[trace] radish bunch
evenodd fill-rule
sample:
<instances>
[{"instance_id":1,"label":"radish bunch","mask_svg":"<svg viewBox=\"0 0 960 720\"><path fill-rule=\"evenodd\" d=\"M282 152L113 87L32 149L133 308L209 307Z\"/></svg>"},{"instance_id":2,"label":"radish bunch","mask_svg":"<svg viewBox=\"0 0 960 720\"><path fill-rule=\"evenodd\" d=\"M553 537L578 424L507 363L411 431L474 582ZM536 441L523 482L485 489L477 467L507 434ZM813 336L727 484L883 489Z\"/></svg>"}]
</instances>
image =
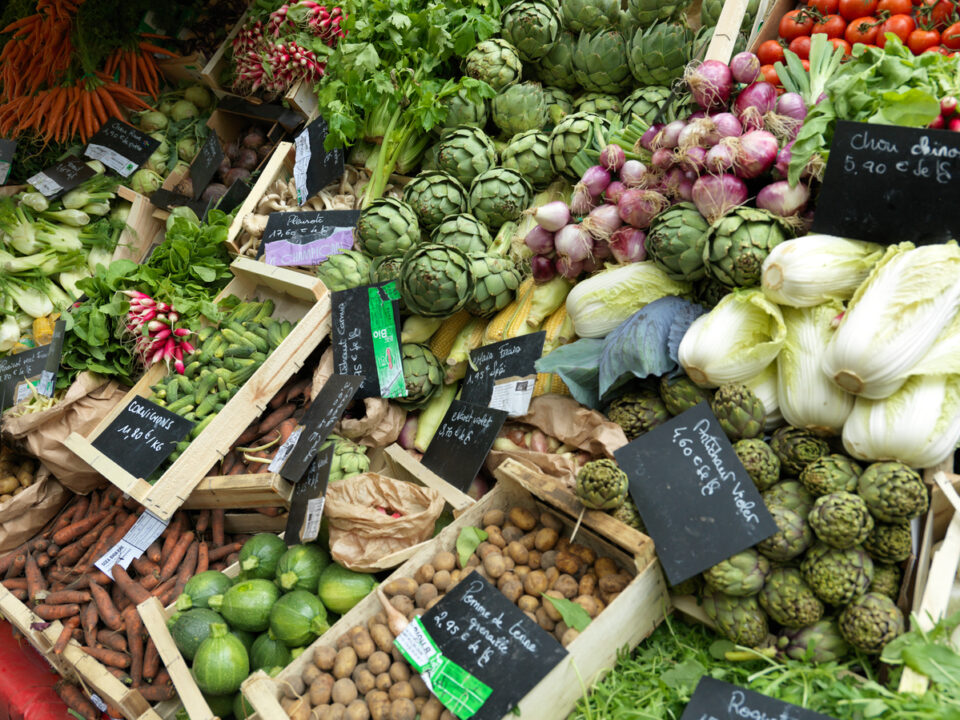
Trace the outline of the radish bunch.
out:
<instances>
[{"instance_id":1,"label":"radish bunch","mask_svg":"<svg viewBox=\"0 0 960 720\"><path fill-rule=\"evenodd\" d=\"M940 113L929 126L931 129L944 129L956 132L960 132L960 113L958 113L958 101L956 97L948 95L941 99L940 104Z\"/></svg>"},{"instance_id":2,"label":"radish bunch","mask_svg":"<svg viewBox=\"0 0 960 720\"><path fill-rule=\"evenodd\" d=\"M137 291L123 291L128 298L130 307L126 318L126 328L135 338L135 351L146 368L162 360L168 364L172 361L176 373L183 374L185 367L184 358L194 352L196 348L186 339L192 334L189 329L176 326L180 319L179 315L168 303L158 302L148 295Z\"/></svg>"}]
</instances>

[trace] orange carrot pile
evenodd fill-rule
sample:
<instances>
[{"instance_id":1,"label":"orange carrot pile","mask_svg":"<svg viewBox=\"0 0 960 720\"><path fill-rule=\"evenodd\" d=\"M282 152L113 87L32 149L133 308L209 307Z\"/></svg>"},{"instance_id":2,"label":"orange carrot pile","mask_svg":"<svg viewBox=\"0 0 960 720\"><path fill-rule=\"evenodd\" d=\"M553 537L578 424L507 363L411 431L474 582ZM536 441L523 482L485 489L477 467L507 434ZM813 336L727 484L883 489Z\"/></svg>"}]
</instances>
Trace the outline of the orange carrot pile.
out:
<instances>
[{"instance_id":1,"label":"orange carrot pile","mask_svg":"<svg viewBox=\"0 0 960 720\"><path fill-rule=\"evenodd\" d=\"M156 99L159 94L159 70L154 55L159 54L176 58L176 54L154 44L140 41L135 49L119 48L108 57L104 70L107 75L117 78L118 83L123 86L128 86L133 92L147 94Z\"/></svg>"}]
</instances>

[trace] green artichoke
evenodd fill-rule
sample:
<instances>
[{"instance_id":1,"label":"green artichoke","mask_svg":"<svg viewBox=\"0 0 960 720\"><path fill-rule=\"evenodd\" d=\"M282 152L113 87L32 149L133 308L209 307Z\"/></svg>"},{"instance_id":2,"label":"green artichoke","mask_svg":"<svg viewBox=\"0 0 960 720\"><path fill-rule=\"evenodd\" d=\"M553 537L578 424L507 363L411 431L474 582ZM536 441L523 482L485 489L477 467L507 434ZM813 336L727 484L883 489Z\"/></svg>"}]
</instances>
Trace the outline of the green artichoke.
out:
<instances>
[{"instance_id":1,"label":"green artichoke","mask_svg":"<svg viewBox=\"0 0 960 720\"><path fill-rule=\"evenodd\" d=\"M405 253L411 247L420 241L420 230L417 216L412 207L401 201L391 197L382 197L375 200L361 211L355 231L356 239L362 251L370 256L375 257Z\"/></svg>"},{"instance_id":2,"label":"green artichoke","mask_svg":"<svg viewBox=\"0 0 960 720\"><path fill-rule=\"evenodd\" d=\"M929 506L929 498L927 489L918 473L904 464L897 462L880 462L868 466L861 475L858 481L858 493L865 500L870 512L876 519L891 523L918 517L926 512Z\"/></svg>"},{"instance_id":3,"label":"green artichoke","mask_svg":"<svg viewBox=\"0 0 960 720\"><path fill-rule=\"evenodd\" d=\"M545 97L540 82L523 82L508 86L500 91L491 101L491 112L493 121L505 136L510 137L516 134L530 130L540 130L545 124L547 119Z\"/></svg>"},{"instance_id":4,"label":"green artichoke","mask_svg":"<svg viewBox=\"0 0 960 720\"><path fill-rule=\"evenodd\" d=\"M475 280L474 295L466 305L466 310L475 316L484 317L492 315L511 303L521 282L521 275L512 260L494 254L482 253L469 253L471 267Z\"/></svg>"},{"instance_id":5,"label":"green artichoke","mask_svg":"<svg viewBox=\"0 0 960 720\"><path fill-rule=\"evenodd\" d=\"M732 596L708 589L702 595L702 606L707 615L713 620L720 632L732 642L749 647L757 647L766 642L769 633L767 619L755 596L745 597Z\"/></svg>"},{"instance_id":6,"label":"green artichoke","mask_svg":"<svg viewBox=\"0 0 960 720\"><path fill-rule=\"evenodd\" d=\"M863 499L856 494L844 492L836 492L819 497L807 517L807 522L820 541L837 549L845 549L862 544L873 529L874 522Z\"/></svg>"},{"instance_id":7,"label":"green artichoke","mask_svg":"<svg viewBox=\"0 0 960 720\"><path fill-rule=\"evenodd\" d=\"M904 616L892 599L883 594L870 592L854 599L841 613L838 620L840 632L850 645L866 654L879 654L887 644L904 632L905 627Z\"/></svg>"},{"instance_id":8,"label":"green artichoke","mask_svg":"<svg viewBox=\"0 0 960 720\"><path fill-rule=\"evenodd\" d=\"M496 166L497 154L494 143L482 130L469 126L460 126L445 133L438 145L437 164L440 170L451 175L464 186L468 186L477 175Z\"/></svg>"},{"instance_id":9,"label":"green artichoke","mask_svg":"<svg viewBox=\"0 0 960 720\"><path fill-rule=\"evenodd\" d=\"M787 562L797 557L809 548L813 541L813 534L808 524L801 515L793 510L777 505L770 505L768 509L778 528L778 532L762 541L756 545L757 551L767 558L776 562Z\"/></svg>"},{"instance_id":10,"label":"green artichoke","mask_svg":"<svg viewBox=\"0 0 960 720\"><path fill-rule=\"evenodd\" d=\"M459 126L471 126L481 129L485 127L488 115L486 101L482 99L476 101L469 99L465 90L461 89L455 94L448 96L441 101L448 111L442 128L449 129Z\"/></svg>"},{"instance_id":11,"label":"green artichoke","mask_svg":"<svg viewBox=\"0 0 960 720\"><path fill-rule=\"evenodd\" d=\"M835 492L854 492L857 486L857 482L862 472L862 468L850 458L840 454L828 454L820 457L806 465L800 474L799 479L813 495L819 496Z\"/></svg>"},{"instance_id":12,"label":"green artichoke","mask_svg":"<svg viewBox=\"0 0 960 720\"><path fill-rule=\"evenodd\" d=\"M550 141L550 154L555 172L573 181L580 180L579 174L570 166L574 157L587 147L603 142L603 138L609 129L609 122L602 117L588 113L572 113L564 118L551 132Z\"/></svg>"},{"instance_id":13,"label":"green artichoke","mask_svg":"<svg viewBox=\"0 0 960 720\"><path fill-rule=\"evenodd\" d=\"M598 92L587 92L575 98L573 105L574 112L584 112L603 117L612 123L620 117L622 105L620 99L614 95Z\"/></svg>"},{"instance_id":14,"label":"green artichoke","mask_svg":"<svg viewBox=\"0 0 960 720\"><path fill-rule=\"evenodd\" d=\"M691 282L703 279L706 273L703 256L710 226L692 203L683 202L675 205L654 217L648 231L645 246L650 258L673 280Z\"/></svg>"},{"instance_id":15,"label":"green artichoke","mask_svg":"<svg viewBox=\"0 0 960 720\"><path fill-rule=\"evenodd\" d=\"M602 28L591 32L585 31L580 34L573 55L573 69L576 80L585 90L593 92L617 94L624 92L633 82L627 62L627 44L619 30L611 28Z\"/></svg>"},{"instance_id":16,"label":"green artichoke","mask_svg":"<svg viewBox=\"0 0 960 720\"><path fill-rule=\"evenodd\" d=\"M816 544L808 551L800 564L804 579L819 598L827 604L838 606L844 605L857 596L867 591L872 580L873 572L873 562L863 550L857 547L840 550L824 544Z\"/></svg>"},{"instance_id":17,"label":"green artichoke","mask_svg":"<svg viewBox=\"0 0 960 720\"><path fill-rule=\"evenodd\" d=\"M558 10L554 5L538 0L518 0L505 8L501 14L501 34L505 40L513 45L524 62L532 63L546 55L552 45L556 40L561 28L561 21Z\"/></svg>"},{"instance_id":18,"label":"green artichoke","mask_svg":"<svg viewBox=\"0 0 960 720\"><path fill-rule=\"evenodd\" d=\"M467 192L458 180L450 174L439 172L423 172L404 187L403 200L412 207L416 213L423 229L434 229L446 216L465 212L467 205Z\"/></svg>"},{"instance_id":19,"label":"green artichoke","mask_svg":"<svg viewBox=\"0 0 960 720\"><path fill-rule=\"evenodd\" d=\"M411 313L428 317L444 317L454 314L465 306L472 296L474 287L474 279L470 270L470 260L464 252L454 247L435 244L424 244L411 249L405 254L401 270L400 290L403 301Z\"/></svg>"},{"instance_id":20,"label":"green artichoke","mask_svg":"<svg viewBox=\"0 0 960 720\"><path fill-rule=\"evenodd\" d=\"M686 6L690 4L690 0L629 0L628 5L629 12L639 26L646 27L659 20L668 20L677 16Z\"/></svg>"},{"instance_id":21,"label":"green artichoke","mask_svg":"<svg viewBox=\"0 0 960 720\"><path fill-rule=\"evenodd\" d=\"M579 500L588 508L598 510L608 510L616 508L623 504L627 496L628 490L628 477L617 465L613 460L604 458L585 463L578 473L576 480L576 494Z\"/></svg>"},{"instance_id":22,"label":"green artichoke","mask_svg":"<svg viewBox=\"0 0 960 720\"><path fill-rule=\"evenodd\" d=\"M532 195L531 186L521 173L515 170L500 167L489 170L478 175L470 186L468 201L471 213L490 228L495 233L505 222L517 220L530 203Z\"/></svg>"},{"instance_id":23,"label":"green artichoke","mask_svg":"<svg viewBox=\"0 0 960 720\"><path fill-rule=\"evenodd\" d=\"M635 116L649 125L653 124L662 106L669 101L664 116L664 122L671 122L677 119L681 109L686 111L687 103L678 97L670 100L671 90L668 86L653 85L638 88L632 92L622 101L622 116L624 124L631 122Z\"/></svg>"},{"instance_id":24,"label":"green artichoke","mask_svg":"<svg viewBox=\"0 0 960 720\"><path fill-rule=\"evenodd\" d=\"M520 80L523 68L521 60L516 48L508 42L500 38L492 38L481 42L465 56L464 71L467 76L486 82L496 91Z\"/></svg>"},{"instance_id":25,"label":"green artichoke","mask_svg":"<svg viewBox=\"0 0 960 720\"><path fill-rule=\"evenodd\" d=\"M324 450L332 443L334 447L334 452L330 467L329 482L335 482L369 471L370 459L367 455L366 447L343 437L332 435L319 449Z\"/></svg>"},{"instance_id":26,"label":"green artichoke","mask_svg":"<svg viewBox=\"0 0 960 720\"><path fill-rule=\"evenodd\" d=\"M532 186L539 188L546 187L554 177L554 173L549 154L549 134L536 130L531 130L513 136L501 153L501 163L503 168L513 170L521 174Z\"/></svg>"},{"instance_id":27,"label":"green artichoke","mask_svg":"<svg viewBox=\"0 0 960 720\"><path fill-rule=\"evenodd\" d=\"M577 83L573 73L573 62L572 58L576 43L576 38L571 32L561 31L548 51L536 64L535 73L538 79L546 86L554 86L567 91L574 91L577 87Z\"/></svg>"},{"instance_id":28,"label":"green artichoke","mask_svg":"<svg viewBox=\"0 0 960 720\"><path fill-rule=\"evenodd\" d=\"M620 2L616 0L564 0L561 6L561 14L564 27L574 32L591 31L613 26L619 23L620 9Z\"/></svg>"},{"instance_id":29,"label":"green artichoke","mask_svg":"<svg viewBox=\"0 0 960 720\"><path fill-rule=\"evenodd\" d=\"M767 444L761 438L748 438L736 442L733 446L734 450L747 472L750 476L758 490L764 491L776 484L779 478L780 464L779 460Z\"/></svg>"},{"instance_id":30,"label":"green artichoke","mask_svg":"<svg viewBox=\"0 0 960 720\"><path fill-rule=\"evenodd\" d=\"M420 169L421 170L420 175L423 175L429 172L438 172L437 161L436 163L437 158L439 142L435 142L426 149L421 160ZM421 217L421 227L424 228L423 223Z\"/></svg>"},{"instance_id":31,"label":"green artichoke","mask_svg":"<svg viewBox=\"0 0 960 720\"><path fill-rule=\"evenodd\" d=\"M772 570L758 596L759 603L773 621L786 628L799 628L818 622L824 613L824 606L804 581L801 573L797 568L779 567Z\"/></svg>"},{"instance_id":32,"label":"green artichoke","mask_svg":"<svg viewBox=\"0 0 960 720\"><path fill-rule=\"evenodd\" d=\"M407 393L406 397L393 399L397 404L409 410L421 408L443 387L444 369L439 361L426 345L411 343L404 343L401 347L402 362Z\"/></svg>"},{"instance_id":33,"label":"green artichoke","mask_svg":"<svg viewBox=\"0 0 960 720\"><path fill-rule=\"evenodd\" d=\"M697 283L694 289L694 294L697 301L708 309L711 309L717 305L723 297L730 293L731 289L712 278L704 278Z\"/></svg>"},{"instance_id":34,"label":"green artichoke","mask_svg":"<svg viewBox=\"0 0 960 720\"><path fill-rule=\"evenodd\" d=\"M776 484L761 494L767 506L779 506L792 510L805 519L813 506L815 499L803 486L799 481L791 480L786 480Z\"/></svg>"},{"instance_id":35,"label":"green artichoke","mask_svg":"<svg viewBox=\"0 0 960 720\"><path fill-rule=\"evenodd\" d=\"M799 476L808 464L829 453L829 446L826 441L818 437L809 431L789 426L785 426L776 430L771 437L770 445L781 461L781 466L785 474L792 476Z\"/></svg>"},{"instance_id":36,"label":"green artichoke","mask_svg":"<svg viewBox=\"0 0 960 720\"><path fill-rule=\"evenodd\" d=\"M909 522L904 521L891 523L876 522L872 531L863 542L863 547L874 560L880 563L896 563L904 561L910 557L912 550L912 534Z\"/></svg>"},{"instance_id":37,"label":"green artichoke","mask_svg":"<svg viewBox=\"0 0 960 720\"><path fill-rule=\"evenodd\" d=\"M668 86L683 75L684 69L691 58L694 41L693 32L684 25L668 23L658 23L646 28L638 29L630 41L628 49L628 65L631 72L640 85L653 85Z\"/></svg>"},{"instance_id":38,"label":"green artichoke","mask_svg":"<svg viewBox=\"0 0 960 720\"><path fill-rule=\"evenodd\" d=\"M369 258L358 251L345 250L340 253L331 256L317 267L317 275L331 292L345 290L367 284L370 275L371 263Z\"/></svg>"},{"instance_id":39,"label":"green artichoke","mask_svg":"<svg viewBox=\"0 0 960 720\"><path fill-rule=\"evenodd\" d=\"M765 408L761 400L745 385L732 383L719 386L711 402L711 408L721 427L729 438L734 442L743 439L760 437L763 433Z\"/></svg>"},{"instance_id":40,"label":"green artichoke","mask_svg":"<svg viewBox=\"0 0 960 720\"><path fill-rule=\"evenodd\" d=\"M807 662L820 663L836 662L849 653L849 647L840 632L835 619L825 619L807 627L787 630L778 640L778 647L783 654L790 658Z\"/></svg>"},{"instance_id":41,"label":"green artichoke","mask_svg":"<svg viewBox=\"0 0 960 720\"><path fill-rule=\"evenodd\" d=\"M659 387L659 393L669 413L675 416L692 408L701 402L705 401L709 402L712 396L711 391L699 387L685 375L672 379L665 375L661 380Z\"/></svg>"},{"instance_id":42,"label":"green artichoke","mask_svg":"<svg viewBox=\"0 0 960 720\"><path fill-rule=\"evenodd\" d=\"M875 563L873 578L869 591L879 593L885 595L896 602L900 594L902 578L902 572L897 565L884 563Z\"/></svg>"},{"instance_id":43,"label":"green artichoke","mask_svg":"<svg viewBox=\"0 0 960 720\"><path fill-rule=\"evenodd\" d=\"M545 124L543 130L548 133L565 117L574 111L573 108L574 100L572 95L564 89L554 86L544 86L543 90L547 114L547 119Z\"/></svg>"},{"instance_id":44,"label":"green artichoke","mask_svg":"<svg viewBox=\"0 0 960 720\"><path fill-rule=\"evenodd\" d=\"M397 255L382 256L372 259L370 273L370 284L376 284L386 282L399 280L403 256L399 254Z\"/></svg>"},{"instance_id":45,"label":"green artichoke","mask_svg":"<svg viewBox=\"0 0 960 720\"><path fill-rule=\"evenodd\" d=\"M724 560L710 568L703 573L703 579L708 587L718 592L733 596L742 597L756 595L764 585L766 578L770 571L770 564L766 557L762 556L755 549L747 549Z\"/></svg>"},{"instance_id":46,"label":"green artichoke","mask_svg":"<svg viewBox=\"0 0 960 720\"><path fill-rule=\"evenodd\" d=\"M755 287L760 285L762 265L771 250L792 235L790 228L782 219L765 210L739 206L728 212L711 226L703 253L703 260L709 274L717 280L730 287Z\"/></svg>"},{"instance_id":47,"label":"green artichoke","mask_svg":"<svg viewBox=\"0 0 960 720\"><path fill-rule=\"evenodd\" d=\"M622 428L628 440L632 440L671 418L666 406L660 398L655 395L644 393L629 393L616 399L607 407L606 412L607 417Z\"/></svg>"},{"instance_id":48,"label":"green artichoke","mask_svg":"<svg viewBox=\"0 0 960 720\"><path fill-rule=\"evenodd\" d=\"M431 237L431 243L454 247L466 253L481 252L486 252L492 242L492 238L486 226L475 217L466 213L448 216L437 226Z\"/></svg>"},{"instance_id":49,"label":"green artichoke","mask_svg":"<svg viewBox=\"0 0 960 720\"><path fill-rule=\"evenodd\" d=\"M702 577L698 574L676 585L669 586L669 593L674 596L687 595L699 595L703 587Z\"/></svg>"},{"instance_id":50,"label":"green artichoke","mask_svg":"<svg viewBox=\"0 0 960 720\"><path fill-rule=\"evenodd\" d=\"M638 509L630 497L628 496L621 505L611 511L610 514L616 519L624 524L646 534L646 529L641 517Z\"/></svg>"}]
</instances>

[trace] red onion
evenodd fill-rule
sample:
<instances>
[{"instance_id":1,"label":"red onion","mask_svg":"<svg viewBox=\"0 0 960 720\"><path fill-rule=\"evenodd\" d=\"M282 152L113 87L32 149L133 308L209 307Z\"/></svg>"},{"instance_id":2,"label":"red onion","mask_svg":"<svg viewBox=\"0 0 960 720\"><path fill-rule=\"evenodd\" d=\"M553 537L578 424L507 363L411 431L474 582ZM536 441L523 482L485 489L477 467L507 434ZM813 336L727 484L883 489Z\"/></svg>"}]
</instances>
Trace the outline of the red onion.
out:
<instances>
[{"instance_id":1,"label":"red onion","mask_svg":"<svg viewBox=\"0 0 960 720\"><path fill-rule=\"evenodd\" d=\"M660 193L650 190L630 189L624 192L618 205L619 214L622 220L634 227L640 229L646 229L650 224L653 218L669 206L669 201Z\"/></svg>"},{"instance_id":2,"label":"red onion","mask_svg":"<svg viewBox=\"0 0 960 720\"><path fill-rule=\"evenodd\" d=\"M780 96L777 102L777 114L784 115L790 117L796 120L802 121L806 118L807 110L803 98L797 93L791 92L787 92Z\"/></svg>"},{"instance_id":3,"label":"red onion","mask_svg":"<svg viewBox=\"0 0 960 720\"><path fill-rule=\"evenodd\" d=\"M548 231L555 232L569 223L571 218L571 212L567 204L561 201L553 201L532 209L530 212L533 216L539 226Z\"/></svg>"},{"instance_id":4,"label":"red onion","mask_svg":"<svg viewBox=\"0 0 960 720\"><path fill-rule=\"evenodd\" d=\"M732 208L745 202L748 196L746 185L741 179L731 174L726 173L719 175L703 175L693 184L692 199L698 210L711 224L717 220Z\"/></svg>"},{"instance_id":5,"label":"red onion","mask_svg":"<svg viewBox=\"0 0 960 720\"><path fill-rule=\"evenodd\" d=\"M687 121L690 121L703 118L707 116L705 110L697 110L689 115L687 118Z\"/></svg>"},{"instance_id":6,"label":"red onion","mask_svg":"<svg viewBox=\"0 0 960 720\"><path fill-rule=\"evenodd\" d=\"M729 100L733 85L733 76L729 66L719 60L707 60L696 67L692 67L686 71L685 79L694 100L704 110L725 106Z\"/></svg>"},{"instance_id":7,"label":"red onion","mask_svg":"<svg viewBox=\"0 0 960 720\"><path fill-rule=\"evenodd\" d=\"M758 57L754 54L750 52L741 52L734 56L730 63L730 67L732 74L734 80L739 83L748 84L754 83L760 75L760 70L761 64Z\"/></svg>"},{"instance_id":8,"label":"red onion","mask_svg":"<svg viewBox=\"0 0 960 720\"><path fill-rule=\"evenodd\" d=\"M684 170L678 167L674 167L665 173L661 179L661 188L663 193L669 196L675 196L682 182L687 179Z\"/></svg>"},{"instance_id":9,"label":"red onion","mask_svg":"<svg viewBox=\"0 0 960 720\"><path fill-rule=\"evenodd\" d=\"M654 141L663 128L663 124L654 124L649 127L647 131L643 134L638 142L640 146L652 152L654 149Z\"/></svg>"},{"instance_id":10,"label":"red onion","mask_svg":"<svg viewBox=\"0 0 960 720\"><path fill-rule=\"evenodd\" d=\"M775 182L761 189L756 200L757 207L782 217L797 215L805 209L810 196L810 192L807 186L800 182L796 186L791 188L788 182L784 180Z\"/></svg>"},{"instance_id":11,"label":"red onion","mask_svg":"<svg viewBox=\"0 0 960 720\"><path fill-rule=\"evenodd\" d=\"M591 253L593 244L592 238L582 226L577 224L570 224L558 231L554 238L555 248L559 256L568 258L572 262L584 261Z\"/></svg>"},{"instance_id":12,"label":"red onion","mask_svg":"<svg viewBox=\"0 0 960 720\"><path fill-rule=\"evenodd\" d=\"M564 256L559 256L555 262L555 269L557 273L570 280L576 280L583 270L584 266L583 261L573 261Z\"/></svg>"},{"instance_id":13,"label":"red onion","mask_svg":"<svg viewBox=\"0 0 960 720\"><path fill-rule=\"evenodd\" d=\"M622 225L622 221L619 215L618 206L609 204L604 204L594 208L581 224L582 228L587 231L594 240L601 240L606 241L614 231Z\"/></svg>"},{"instance_id":14,"label":"red onion","mask_svg":"<svg viewBox=\"0 0 960 720\"><path fill-rule=\"evenodd\" d=\"M750 179L759 177L771 168L776 160L778 149L778 142L772 133L764 130L755 130L745 133L740 139L736 162L737 174L744 179Z\"/></svg>"},{"instance_id":15,"label":"red onion","mask_svg":"<svg viewBox=\"0 0 960 720\"><path fill-rule=\"evenodd\" d=\"M710 116L715 125L718 136L722 139L726 137L739 137L743 131L742 125L735 115L728 112L724 112Z\"/></svg>"},{"instance_id":16,"label":"red onion","mask_svg":"<svg viewBox=\"0 0 960 720\"><path fill-rule=\"evenodd\" d=\"M585 171L577 187L584 189L594 198L598 196L604 191L611 181L610 171L598 165L592 166Z\"/></svg>"},{"instance_id":17,"label":"red onion","mask_svg":"<svg viewBox=\"0 0 960 720\"><path fill-rule=\"evenodd\" d=\"M763 127L763 116L775 109L777 94L776 89L772 84L762 81L753 83L740 92L734 103L734 112L744 126L745 130L755 130Z\"/></svg>"},{"instance_id":18,"label":"red onion","mask_svg":"<svg viewBox=\"0 0 960 720\"><path fill-rule=\"evenodd\" d=\"M702 118L694 121L687 124L680 134L678 148L685 149L695 146L711 147L721 139L715 122L710 118Z\"/></svg>"},{"instance_id":19,"label":"red onion","mask_svg":"<svg viewBox=\"0 0 960 720\"><path fill-rule=\"evenodd\" d=\"M667 124L663 128L654 140L654 148L663 148L672 149L676 147L678 143L680 133L687 123L682 120L676 120Z\"/></svg>"},{"instance_id":20,"label":"red onion","mask_svg":"<svg viewBox=\"0 0 960 720\"><path fill-rule=\"evenodd\" d=\"M591 256L586 259L582 264L581 272L589 274L600 268L602 262L598 258Z\"/></svg>"},{"instance_id":21,"label":"red onion","mask_svg":"<svg viewBox=\"0 0 960 720\"><path fill-rule=\"evenodd\" d=\"M592 257L597 260L603 260L609 258L611 254L611 252L608 239L594 239L592 253Z\"/></svg>"},{"instance_id":22,"label":"red onion","mask_svg":"<svg viewBox=\"0 0 960 720\"><path fill-rule=\"evenodd\" d=\"M778 151L774 168L774 172L784 179L788 177L789 166L792 156L792 149L794 142L791 140Z\"/></svg>"},{"instance_id":23,"label":"red onion","mask_svg":"<svg viewBox=\"0 0 960 720\"><path fill-rule=\"evenodd\" d=\"M554 234L541 226L537 225L525 236L524 241L528 248L536 254L548 254L554 252Z\"/></svg>"},{"instance_id":24,"label":"red onion","mask_svg":"<svg viewBox=\"0 0 960 720\"><path fill-rule=\"evenodd\" d=\"M684 169L696 172L704 168L708 151L704 148L699 146L693 146L680 154L680 166Z\"/></svg>"},{"instance_id":25,"label":"red onion","mask_svg":"<svg viewBox=\"0 0 960 720\"><path fill-rule=\"evenodd\" d=\"M736 155L735 150L731 147L729 143L721 142L711 148L707 153L704 164L707 171L715 173L724 172L731 169L734 165Z\"/></svg>"},{"instance_id":26,"label":"red onion","mask_svg":"<svg viewBox=\"0 0 960 720\"><path fill-rule=\"evenodd\" d=\"M647 236L643 231L629 226L624 226L617 230L610 239L609 248L613 257L620 263L642 262L646 257L645 241Z\"/></svg>"},{"instance_id":27,"label":"red onion","mask_svg":"<svg viewBox=\"0 0 960 720\"><path fill-rule=\"evenodd\" d=\"M616 204L619 200L620 196L627 188L625 184L619 181L612 181L604 192L604 199L606 202Z\"/></svg>"},{"instance_id":28,"label":"red onion","mask_svg":"<svg viewBox=\"0 0 960 720\"><path fill-rule=\"evenodd\" d=\"M679 183L675 194L678 199L684 201L690 201L692 198L692 192L694 181L688 178L686 178Z\"/></svg>"},{"instance_id":29,"label":"red onion","mask_svg":"<svg viewBox=\"0 0 960 720\"><path fill-rule=\"evenodd\" d=\"M640 187L645 181L647 174L647 168L642 162L635 160L627 160L622 167L620 171L620 177L623 184L627 187Z\"/></svg>"},{"instance_id":30,"label":"red onion","mask_svg":"<svg viewBox=\"0 0 960 720\"><path fill-rule=\"evenodd\" d=\"M418 415L412 414L408 414L406 421L402 427L399 435L397 441L403 449L408 450L413 448L416 431L418 424Z\"/></svg>"},{"instance_id":31,"label":"red onion","mask_svg":"<svg viewBox=\"0 0 960 720\"><path fill-rule=\"evenodd\" d=\"M658 170L666 170L673 166L675 161L675 157L672 149L664 148L660 148L653 153L651 161L651 165Z\"/></svg>"},{"instance_id":32,"label":"red onion","mask_svg":"<svg viewBox=\"0 0 960 720\"><path fill-rule=\"evenodd\" d=\"M545 255L535 255L530 259L532 275L537 283L547 282L555 277L557 271L553 260Z\"/></svg>"},{"instance_id":33,"label":"red onion","mask_svg":"<svg viewBox=\"0 0 960 720\"><path fill-rule=\"evenodd\" d=\"M604 168L612 172L618 172L626 160L624 148L612 143L607 145L601 150L599 158L599 164Z\"/></svg>"},{"instance_id":34,"label":"red onion","mask_svg":"<svg viewBox=\"0 0 960 720\"><path fill-rule=\"evenodd\" d=\"M582 217L586 215L595 207L597 203L587 190L578 184L574 190L569 207L571 214L576 217Z\"/></svg>"}]
</instances>

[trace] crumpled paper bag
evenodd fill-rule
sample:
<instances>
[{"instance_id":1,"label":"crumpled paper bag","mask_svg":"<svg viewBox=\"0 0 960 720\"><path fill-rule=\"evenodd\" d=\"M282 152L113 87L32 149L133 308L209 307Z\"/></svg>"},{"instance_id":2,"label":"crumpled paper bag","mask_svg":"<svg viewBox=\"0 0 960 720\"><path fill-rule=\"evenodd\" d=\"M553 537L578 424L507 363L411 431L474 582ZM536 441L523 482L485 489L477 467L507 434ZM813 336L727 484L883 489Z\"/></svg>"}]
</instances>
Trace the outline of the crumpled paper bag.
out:
<instances>
[{"instance_id":1,"label":"crumpled paper bag","mask_svg":"<svg viewBox=\"0 0 960 720\"><path fill-rule=\"evenodd\" d=\"M55 516L72 494L52 477L49 470L41 464L37 470L35 482L27 488L4 503L0 504L0 555L15 549L34 536Z\"/></svg>"}]
</instances>

